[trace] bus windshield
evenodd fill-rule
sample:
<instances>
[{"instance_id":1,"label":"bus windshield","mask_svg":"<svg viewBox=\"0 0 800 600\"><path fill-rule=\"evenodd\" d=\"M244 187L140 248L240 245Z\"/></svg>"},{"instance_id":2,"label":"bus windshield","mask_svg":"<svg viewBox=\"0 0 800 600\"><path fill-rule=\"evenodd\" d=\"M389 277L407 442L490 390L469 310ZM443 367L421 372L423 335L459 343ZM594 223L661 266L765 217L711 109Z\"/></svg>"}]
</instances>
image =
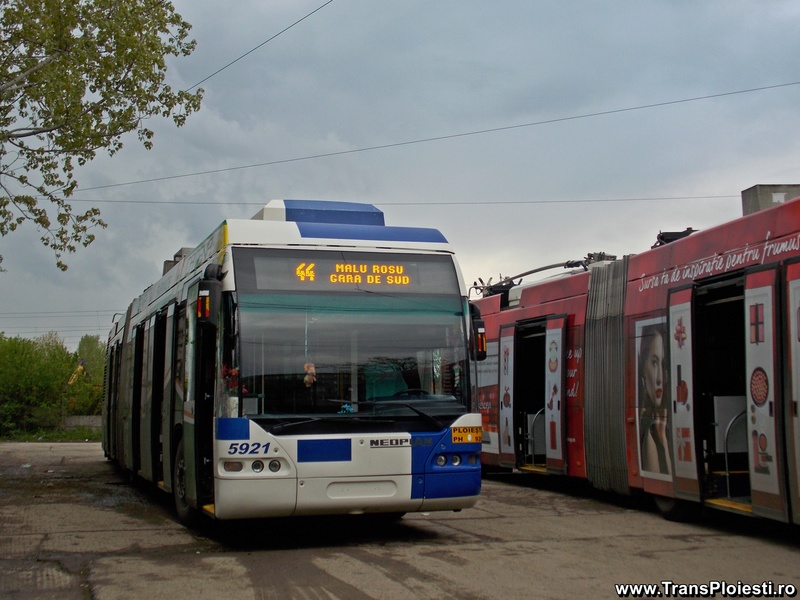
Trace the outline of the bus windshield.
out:
<instances>
[{"instance_id":1,"label":"bus windshield","mask_svg":"<svg viewBox=\"0 0 800 600\"><path fill-rule=\"evenodd\" d=\"M277 424L312 418L395 418L423 420L444 425L467 410L466 339L464 305L458 289L453 263L448 257L393 255L319 252L302 253L256 249L237 249L237 288L239 367L238 378L242 415ZM409 277L393 287L367 286L365 276L374 270ZM304 265L299 273L307 278L311 264L316 282L303 281L297 273L298 265ZM338 281L341 275L363 275L362 280ZM347 273L336 273L336 265L356 265Z\"/></svg>"}]
</instances>

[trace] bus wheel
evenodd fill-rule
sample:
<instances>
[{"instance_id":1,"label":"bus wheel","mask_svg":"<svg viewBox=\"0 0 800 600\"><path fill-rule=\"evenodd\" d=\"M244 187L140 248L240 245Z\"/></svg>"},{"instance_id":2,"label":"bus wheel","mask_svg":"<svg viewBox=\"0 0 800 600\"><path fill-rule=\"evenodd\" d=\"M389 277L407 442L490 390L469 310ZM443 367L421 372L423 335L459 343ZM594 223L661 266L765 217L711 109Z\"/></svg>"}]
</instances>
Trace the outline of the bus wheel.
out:
<instances>
[{"instance_id":1,"label":"bus wheel","mask_svg":"<svg viewBox=\"0 0 800 600\"><path fill-rule=\"evenodd\" d=\"M691 520L695 513L696 505L688 501L662 496L654 495L653 498L657 509L662 516L669 521L684 522Z\"/></svg>"},{"instance_id":2,"label":"bus wheel","mask_svg":"<svg viewBox=\"0 0 800 600\"><path fill-rule=\"evenodd\" d=\"M191 527L196 523L198 515L197 510L189 505L187 497L186 470L186 466L184 454L184 444L182 439L177 448L174 462L173 481L173 490L174 502L178 521L186 527Z\"/></svg>"}]
</instances>

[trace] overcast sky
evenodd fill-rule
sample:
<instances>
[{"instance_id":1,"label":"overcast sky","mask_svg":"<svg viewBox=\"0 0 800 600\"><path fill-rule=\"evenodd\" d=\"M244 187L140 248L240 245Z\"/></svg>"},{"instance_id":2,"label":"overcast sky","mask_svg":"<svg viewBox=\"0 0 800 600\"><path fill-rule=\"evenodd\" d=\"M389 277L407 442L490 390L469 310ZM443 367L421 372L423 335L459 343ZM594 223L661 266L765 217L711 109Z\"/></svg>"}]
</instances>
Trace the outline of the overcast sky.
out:
<instances>
[{"instance_id":1,"label":"overcast sky","mask_svg":"<svg viewBox=\"0 0 800 600\"><path fill-rule=\"evenodd\" d=\"M156 134L152 151L142 149L133 133L124 138L125 148L114 158L100 157L78 174L77 211L97 206L108 226L90 247L65 257L70 269L62 274L30 223L0 240L5 273L0 273L0 329L8 336L35 337L55 330L72 350L84 333L106 337L113 313L124 311L134 296L161 276L162 262L182 246L197 246L224 218L249 218L271 198L328 199L372 203L383 211L388 225L433 227L441 230L455 248L466 282L515 274L599 251L622 255L648 250L659 231L708 228L741 215L740 191L757 184L800 182L800 3L793 1L688 0L576 2L532 0L332 0L172 0L178 12L191 23L198 46L192 57L171 61L168 78L173 87L187 89L248 52L253 51L204 82L204 106L180 129L168 121L150 123ZM318 8L316 12L265 44L269 39Z\"/></svg>"}]
</instances>

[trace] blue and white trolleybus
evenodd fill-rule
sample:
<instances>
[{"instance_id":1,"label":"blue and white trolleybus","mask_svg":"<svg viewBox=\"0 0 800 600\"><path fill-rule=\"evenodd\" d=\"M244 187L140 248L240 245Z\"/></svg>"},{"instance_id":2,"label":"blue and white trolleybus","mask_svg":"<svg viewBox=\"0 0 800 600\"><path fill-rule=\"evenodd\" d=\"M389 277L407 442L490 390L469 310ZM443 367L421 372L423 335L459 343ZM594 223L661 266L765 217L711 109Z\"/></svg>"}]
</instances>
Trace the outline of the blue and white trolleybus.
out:
<instances>
[{"instance_id":1,"label":"blue and white trolleybus","mask_svg":"<svg viewBox=\"0 0 800 600\"><path fill-rule=\"evenodd\" d=\"M480 489L481 416L473 406L474 362L485 355L484 327L475 308L471 306L453 254L443 235L435 229L385 226L382 212L370 205L340 202L273 200L251 220L226 220L194 250L185 250L166 263L164 276L135 299L109 335L104 396L104 454L121 467L173 494L179 519L190 525L200 513L225 519L331 514L392 513L462 509L475 505Z\"/></svg>"}]
</instances>

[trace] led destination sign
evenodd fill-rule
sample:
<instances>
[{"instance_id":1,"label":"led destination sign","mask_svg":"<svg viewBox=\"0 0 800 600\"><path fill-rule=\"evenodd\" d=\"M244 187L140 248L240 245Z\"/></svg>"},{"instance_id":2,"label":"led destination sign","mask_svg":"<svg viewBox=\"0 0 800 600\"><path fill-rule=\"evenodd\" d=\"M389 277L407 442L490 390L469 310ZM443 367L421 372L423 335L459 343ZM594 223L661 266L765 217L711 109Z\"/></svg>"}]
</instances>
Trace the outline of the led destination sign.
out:
<instances>
[{"instance_id":1,"label":"led destination sign","mask_svg":"<svg viewBox=\"0 0 800 600\"><path fill-rule=\"evenodd\" d=\"M382 291L396 293L430 293L437 294L458 292L458 282L452 258L448 255L421 255L417 254L277 250L260 248L237 248L233 249L236 266L237 288L243 291L343 291Z\"/></svg>"},{"instance_id":2,"label":"led destination sign","mask_svg":"<svg viewBox=\"0 0 800 600\"><path fill-rule=\"evenodd\" d=\"M329 266L325 264L326 272L319 274L332 284L362 284L379 286L388 285L396 285L405 286L411 284L412 279L406 264L366 263L349 263L335 262ZM302 281L314 282L318 276L316 263L301 262L295 270L296 276Z\"/></svg>"}]
</instances>

